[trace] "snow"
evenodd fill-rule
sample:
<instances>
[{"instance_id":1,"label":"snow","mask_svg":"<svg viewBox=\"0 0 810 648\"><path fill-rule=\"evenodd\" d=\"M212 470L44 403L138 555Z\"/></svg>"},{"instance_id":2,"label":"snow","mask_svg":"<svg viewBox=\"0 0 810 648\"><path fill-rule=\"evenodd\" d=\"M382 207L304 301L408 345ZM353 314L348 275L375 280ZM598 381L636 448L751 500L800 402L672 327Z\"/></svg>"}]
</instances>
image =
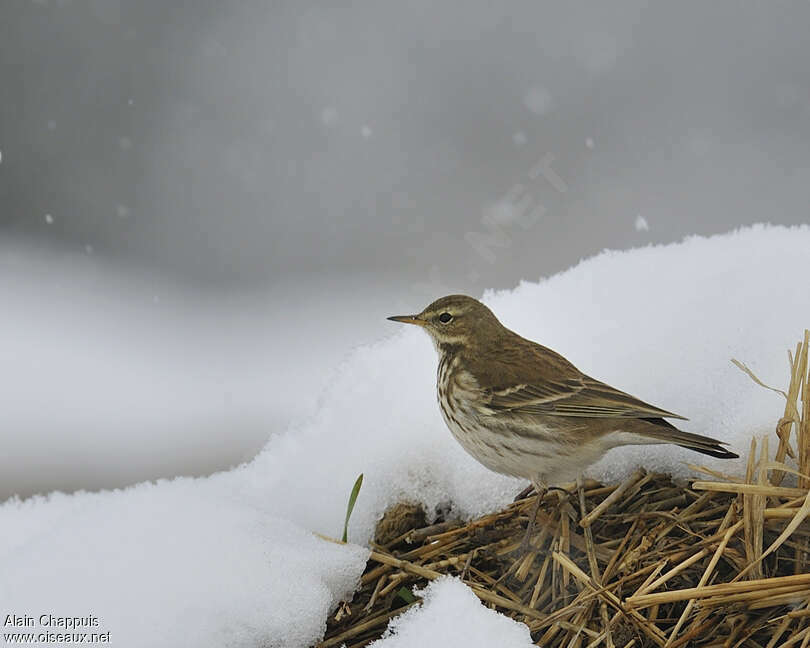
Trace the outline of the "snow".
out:
<instances>
[{"instance_id":1,"label":"snow","mask_svg":"<svg viewBox=\"0 0 810 648\"><path fill-rule=\"evenodd\" d=\"M320 118L323 125L328 127L332 126L337 122L338 118L338 113L336 109L332 106L328 106L323 108L321 112Z\"/></svg>"},{"instance_id":2,"label":"snow","mask_svg":"<svg viewBox=\"0 0 810 648\"><path fill-rule=\"evenodd\" d=\"M636 230L640 232L645 231L649 231L649 225L647 219L640 215L639 214L635 220L634 226Z\"/></svg>"},{"instance_id":3,"label":"snow","mask_svg":"<svg viewBox=\"0 0 810 648\"><path fill-rule=\"evenodd\" d=\"M536 115L541 116L549 112L552 106L553 101L550 92L546 88L539 86L529 88L524 97L524 105L529 111Z\"/></svg>"},{"instance_id":4,"label":"snow","mask_svg":"<svg viewBox=\"0 0 810 648\"><path fill-rule=\"evenodd\" d=\"M261 509L236 500L200 481L180 479L94 495L52 496L48 501L38 498L21 504L13 501L4 507L2 519L24 530L24 544L3 534L0 607L4 612L37 617L46 610L58 616L96 616L99 621L97 632L109 632L113 646L310 646L324 634L326 614L335 601L352 593L369 552L355 545L342 546L322 541L291 522L269 515ZM36 632L49 630L38 625Z\"/></svg>"},{"instance_id":5,"label":"snow","mask_svg":"<svg viewBox=\"0 0 810 648\"><path fill-rule=\"evenodd\" d=\"M95 614L119 646L307 646L322 632L327 611L351 590L362 572L368 542L377 519L388 505L403 497L424 503L429 514L446 505L465 518L506 505L525 484L487 471L464 453L444 427L434 397L436 354L422 330L392 325L392 338L359 349L333 372L315 413L273 436L253 462L206 479L176 479L115 491L10 501L0 508L0 610L20 614L43 609L61 616ZM583 371L650 402L690 417L683 428L723 439L744 456L752 435L771 434L784 406L780 396L755 385L729 359L743 360L764 382L784 388L787 377L786 349L792 348L810 321L806 268L810 229L758 226L711 238L692 237L679 244L603 253L539 283L525 281L513 290L484 294L484 300L507 326L564 354ZM459 583L444 580L427 589L425 606L393 622L391 634L379 645L422 646L433 636L447 639L441 645L469 645L473 638L456 639L459 625L446 611L461 615L477 637L505 636L499 645L528 645L523 629L480 605ZM719 461L675 447L649 446L614 450L588 473L597 479L620 480L639 465L684 477L691 474L684 461L693 461L732 473L743 471L743 460ZM350 546L338 546L309 533L339 536L350 489L360 471L366 475L349 528Z\"/></svg>"},{"instance_id":6,"label":"snow","mask_svg":"<svg viewBox=\"0 0 810 648\"><path fill-rule=\"evenodd\" d=\"M533 644L527 627L483 606L473 592L460 581L448 576L430 583L424 590L416 590L416 594L425 598L422 605L413 607L390 622L384 637L370 645L376 648L445 648L451 646L463 646L467 648L490 648L495 645L504 648L530 648Z\"/></svg>"}]
</instances>

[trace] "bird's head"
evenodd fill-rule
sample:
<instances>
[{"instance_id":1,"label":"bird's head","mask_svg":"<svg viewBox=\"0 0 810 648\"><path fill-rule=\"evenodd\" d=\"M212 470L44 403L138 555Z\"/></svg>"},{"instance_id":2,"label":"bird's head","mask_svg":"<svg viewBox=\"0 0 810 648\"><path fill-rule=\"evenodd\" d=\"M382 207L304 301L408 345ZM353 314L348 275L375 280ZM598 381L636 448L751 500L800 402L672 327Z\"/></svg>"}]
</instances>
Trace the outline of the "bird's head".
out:
<instances>
[{"instance_id":1,"label":"bird's head","mask_svg":"<svg viewBox=\"0 0 810 648\"><path fill-rule=\"evenodd\" d=\"M477 340L484 340L502 330L502 326L490 309L474 298L464 295L449 295L436 300L416 315L394 316L387 318L393 321L420 326L430 335L438 350L450 346L468 347Z\"/></svg>"}]
</instances>

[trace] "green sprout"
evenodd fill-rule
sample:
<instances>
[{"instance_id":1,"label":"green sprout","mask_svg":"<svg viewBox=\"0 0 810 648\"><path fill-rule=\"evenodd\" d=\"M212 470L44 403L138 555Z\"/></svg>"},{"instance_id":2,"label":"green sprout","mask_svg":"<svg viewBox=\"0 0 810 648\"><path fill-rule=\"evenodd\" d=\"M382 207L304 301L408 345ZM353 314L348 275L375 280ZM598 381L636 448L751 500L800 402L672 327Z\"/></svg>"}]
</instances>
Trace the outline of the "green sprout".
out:
<instances>
[{"instance_id":1,"label":"green sprout","mask_svg":"<svg viewBox=\"0 0 810 648\"><path fill-rule=\"evenodd\" d=\"M353 511L363 480L363 474L361 473L356 480L353 487L349 498L342 536L342 542L346 543L347 541L349 519Z\"/></svg>"},{"instance_id":2,"label":"green sprout","mask_svg":"<svg viewBox=\"0 0 810 648\"><path fill-rule=\"evenodd\" d=\"M403 600L407 604L412 603L417 600L413 593L407 588L404 586L397 591L397 596Z\"/></svg>"}]
</instances>

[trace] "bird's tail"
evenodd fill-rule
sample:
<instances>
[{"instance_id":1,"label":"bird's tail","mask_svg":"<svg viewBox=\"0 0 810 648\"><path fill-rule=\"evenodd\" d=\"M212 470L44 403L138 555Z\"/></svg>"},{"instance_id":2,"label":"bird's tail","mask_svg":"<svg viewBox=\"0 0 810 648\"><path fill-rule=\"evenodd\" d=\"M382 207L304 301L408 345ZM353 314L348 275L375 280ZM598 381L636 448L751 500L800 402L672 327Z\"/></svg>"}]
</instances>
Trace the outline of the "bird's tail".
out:
<instances>
[{"instance_id":1,"label":"bird's tail","mask_svg":"<svg viewBox=\"0 0 810 648\"><path fill-rule=\"evenodd\" d=\"M649 420L653 425L646 426L642 433L644 436L659 442L675 444L680 446L709 456L726 459L738 458L740 456L725 448L724 443L710 437L687 432L678 429L662 419Z\"/></svg>"}]
</instances>

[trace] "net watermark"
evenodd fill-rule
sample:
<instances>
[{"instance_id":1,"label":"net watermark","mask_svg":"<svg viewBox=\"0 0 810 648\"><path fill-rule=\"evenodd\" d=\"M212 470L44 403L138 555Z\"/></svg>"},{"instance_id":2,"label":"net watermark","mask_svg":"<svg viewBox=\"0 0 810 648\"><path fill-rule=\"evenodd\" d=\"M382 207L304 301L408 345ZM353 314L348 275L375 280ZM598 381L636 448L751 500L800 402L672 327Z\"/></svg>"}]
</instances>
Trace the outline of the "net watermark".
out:
<instances>
[{"instance_id":1,"label":"net watermark","mask_svg":"<svg viewBox=\"0 0 810 648\"><path fill-rule=\"evenodd\" d=\"M51 613L33 614L24 614L10 613L3 616L3 639L5 644L77 644L81 643L92 644L109 644L111 640L111 632L102 628L99 617L91 614L80 616L62 616Z\"/></svg>"}]
</instances>

